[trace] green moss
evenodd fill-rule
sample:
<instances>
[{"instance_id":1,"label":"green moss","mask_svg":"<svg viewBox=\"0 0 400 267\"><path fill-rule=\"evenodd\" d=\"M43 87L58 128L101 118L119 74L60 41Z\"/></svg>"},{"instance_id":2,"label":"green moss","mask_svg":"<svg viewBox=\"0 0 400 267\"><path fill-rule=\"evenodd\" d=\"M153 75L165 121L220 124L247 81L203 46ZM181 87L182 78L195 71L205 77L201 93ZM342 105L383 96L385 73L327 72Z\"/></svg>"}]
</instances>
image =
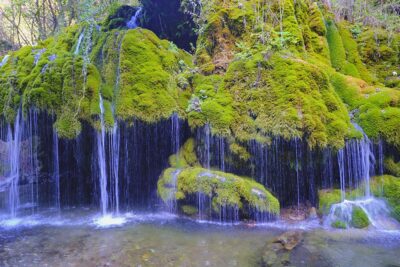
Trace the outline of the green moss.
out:
<instances>
[{"instance_id":1,"label":"green moss","mask_svg":"<svg viewBox=\"0 0 400 267\"><path fill-rule=\"evenodd\" d=\"M344 138L348 136L351 128L346 109L330 85L327 74L316 66L298 58L279 54L273 55L267 62L259 53L248 59L235 61L231 64L225 77L224 87L234 96L234 103L235 119L231 127L234 134L239 140L255 139L261 135L269 135L280 136L286 139L300 138L307 136L310 147L325 146L341 147L344 143Z\"/></svg>"},{"instance_id":2,"label":"green moss","mask_svg":"<svg viewBox=\"0 0 400 267\"><path fill-rule=\"evenodd\" d=\"M334 228L343 229L347 229L347 224L345 222L338 220L334 222L330 225Z\"/></svg>"},{"instance_id":3,"label":"green moss","mask_svg":"<svg viewBox=\"0 0 400 267\"><path fill-rule=\"evenodd\" d=\"M319 198L319 210L325 215L329 213L332 205L335 204L342 202L341 197L341 190L337 189L332 189L334 190L320 190L318 194Z\"/></svg>"},{"instance_id":4,"label":"green moss","mask_svg":"<svg viewBox=\"0 0 400 267\"><path fill-rule=\"evenodd\" d=\"M357 39L358 46L360 53L361 59L373 75L377 78L379 82L384 83L388 77L392 76L392 72L398 69L400 54L400 44L399 46L400 34L395 33L389 37L389 33L379 28L371 28L362 32Z\"/></svg>"},{"instance_id":5,"label":"green moss","mask_svg":"<svg viewBox=\"0 0 400 267\"><path fill-rule=\"evenodd\" d=\"M169 161L170 166L174 167L175 168L180 168L190 166L198 166L198 161L197 156L195 150L195 140L191 138L185 142L185 143L177 154L173 155L170 156Z\"/></svg>"},{"instance_id":6,"label":"green moss","mask_svg":"<svg viewBox=\"0 0 400 267\"><path fill-rule=\"evenodd\" d=\"M352 221L351 223L353 227L358 228L365 228L369 226L370 224L370 222L367 215L363 209L358 207L353 207L352 214Z\"/></svg>"},{"instance_id":7,"label":"green moss","mask_svg":"<svg viewBox=\"0 0 400 267\"><path fill-rule=\"evenodd\" d=\"M311 4L309 8L310 13L309 20L309 25L311 29L319 35L321 36L325 36L327 32L327 30L325 24L323 20L323 16L318 6L317 2L315 2Z\"/></svg>"},{"instance_id":8,"label":"green moss","mask_svg":"<svg viewBox=\"0 0 400 267\"><path fill-rule=\"evenodd\" d=\"M77 136L78 136L81 131L81 125L79 121L73 113L72 111L68 110L64 110L62 114L58 117L56 122L55 123L55 129L56 127L58 133L61 138L71 139L76 137Z\"/></svg>"},{"instance_id":9,"label":"green moss","mask_svg":"<svg viewBox=\"0 0 400 267\"><path fill-rule=\"evenodd\" d=\"M159 40L152 32L142 29L128 30L123 39L121 51L121 77L120 88L116 104L116 112L119 118L126 119L138 118L144 121L153 122L163 118L167 118L175 111L179 109L177 105L178 91L177 81L175 79L175 75L181 71L179 62L187 59L187 55L183 53L176 53L173 51L169 51L169 42Z\"/></svg>"},{"instance_id":10,"label":"green moss","mask_svg":"<svg viewBox=\"0 0 400 267\"><path fill-rule=\"evenodd\" d=\"M350 25L344 22L338 25L339 30L343 43L346 53L346 58L349 63L345 65L344 73L350 75L354 77L358 77L362 78L365 82L371 83L373 80L371 75L361 60L359 54L357 42L353 38L352 34L351 34L349 29Z\"/></svg>"},{"instance_id":11,"label":"green moss","mask_svg":"<svg viewBox=\"0 0 400 267\"><path fill-rule=\"evenodd\" d=\"M339 71L343 71L343 68L346 64L346 54L340 34L335 24L332 20L328 20L326 26L327 24L327 38L329 46L331 62L332 63L332 67Z\"/></svg>"}]
</instances>

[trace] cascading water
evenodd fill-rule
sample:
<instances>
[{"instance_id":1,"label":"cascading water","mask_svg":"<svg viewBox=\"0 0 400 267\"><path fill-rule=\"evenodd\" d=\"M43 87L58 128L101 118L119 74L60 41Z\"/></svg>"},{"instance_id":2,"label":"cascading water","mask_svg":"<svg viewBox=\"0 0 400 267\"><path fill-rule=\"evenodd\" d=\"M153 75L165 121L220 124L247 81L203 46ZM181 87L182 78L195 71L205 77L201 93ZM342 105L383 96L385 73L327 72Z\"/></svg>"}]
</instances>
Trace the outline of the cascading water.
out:
<instances>
[{"instance_id":1,"label":"cascading water","mask_svg":"<svg viewBox=\"0 0 400 267\"><path fill-rule=\"evenodd\" d=\"M126 25L128 29L134 29L138 27L138 20L140 17L142 11L142 7L139 7L137 11L135 13L127 23L127 25Z\"/></svg>"},{"instance_id":2,"label":"cascading water","mask_svg":"<svg viewBox=\"0 0 400 267\"><path fill-rule=\"evenodd\" d=\"M177 164L179 161L179 154L178 152L180 148L180 124L179 117L177 113L174 113L171 118L171 139L173 153L176 153L176 158ZM171 182L171 187L174 189L170 191L170 195L171 194L169 198L170 200L168 204L169 212L174 213L176 212L177 204L176 195L177 187L177 183L178 177L181 171L180 168L172 173Z\"/></svg>"},{"instance_id":3,"label":"cascading water","mask_svg":"<svg viewBox=\"0 0 400 267\"><path fill-rule=\"evenodd\" d=\"M338 151L338 162L339 170L340 182L341 196L341 200L344 201L345 199L345 167L344 154L344 150L342 149Z\"/></svg>"},{"instance_id":4,"label":"cascading water","mask_svg":"<svg viewBox=\"0 0 400 267\"><path fill-rule=\"evenodd\" d=\"M32 213L34 213L34 208L38 209L39 203L39 163L37 149L37 145L38 127L37 129L38 121L38 115L36 109L32 109L29 113L29 127L27 139L29 143L29 162L30 167L28 171L28 176L30 177L29 181L31 189L31 205Z\"/></svg>"},{"instance_id":5,"label":"cascading water","mask_svg":"<svg viewBox=\"0 0 400 267\"><path fill-rule=\"evenodd\" d=\"M19 204L20 204L19 193L20 166L20 151L22 134L23 126L23 119L21 113L21 107L17 114L14 125L14 131L12 131L10 124L8 127L7 142L9 146L8 148L9 156L8 154L9 164L9 176L7 179L10 184L9 191L9 206L10 212L12 217L16 217Z\"/></svg>"},{"instance_id":6,"label":"cascading water","mask_svg":"<svg viewBox=\"0 0 400 267\"><path fill-rule=\"evenodd\" d=\"M80 47L84 37L85 37L85 30L82 30L82 32L80 34L75 48L74 55L78 55L80 50Z\"/></svg>"},{"instance_id":7,"label":"cascading water","mask_svg":"<svg viewBox=\"0 0 400 267\"><path fill-rule=\"evenodd\" d=\"M295 138L295 163L296 177L297 195L297 209L299 212L300 202L300 185L299 168L299 157L298 140L299 139Z\"/></svg>"},{"instance_id":8,"label":"cascading water","mask_svg":"<svg viewBox=\"0 0 400 267\"><path fill-rule=\"evenodd\" d=\"M204 128L204 150L205 164L207 169L210 169L211 167L211 129L209 124L207 123ZM197 195L198 209L198 216L199 220L201 220L205 219L205 215L206 205L207 196L203 193L198 191ZM208 198L210 206L211 206L211 196L208 197ZM210 211L211 213L211 209L209 209Z\"/></svg>"},{"instance_id":9,"label":"cascading water","mask_svg":"<svg viewBox=\"0 0 400 267\"><path fill-rule=\"evenodd\" d=\"M37 50L34 56L34 64L36 67L42 55L46 50L47 49L40 49L38 50Z\"/></svg>"},{"instance_id":10,"label":"cascading water","mask_svg":"<svg viewBox=\"0 0 400 267\"><path fill-rule=\"evenodd\" d=\"M390 217L390 212L384 201L375 198L371 196L370 187L370 178L371 174L375 168L375 157L373 151L373 144L360 126L354 123L354 127L363 134L362 140L352 140L347 143L344 149L338 150L338 161L342 202L337 204L332 205L330 212L325 223L329 226L338 221L345 223L348 227L352 226L352 215L355 208L361 209L367 216L372 226L378 229L391 229L396 225ZM364 195L355 200L346 200L346 185L350 188L357 188L364 187ZM346 175L346 167L347 169L347 178Z\"/></svg>"},{"instance_id":11,"label":"cascading water","mask_svg":"<svg viewBox=\"0 0 400 267\"><path fill-rule=\"evenodd\" d=\"M384 173L384 154L383 143L382 139L379 139L378 144L378 173L379 175L383 175Z\"/></svg>"},{"instance_id":12,"label":"cascading water","mask_svg":"<svg viewBox=\"0 0 400 267\"><path fill-rule=\"evenodd\" d=\"M10 55L5 55L0 63L0 68L1 68L8 62L9 56Z\"/></svg>"},{"instance_id":13,"label":"cascading water","mask_svg":"<svg viewBox=\"0 0 400 267\"><path fill-rule=\"evenodd\" d=\"M106 132L104 118L104 112L105 114L103 99L100 93L99 95L100 115L101 131L97 133L97 146L99 170L99 181L100 187L101 203L101 208L103 217L107 215L108 205L107 179L106 159L105 146L106 136Z\"/></svg>"},{"instance_id":14,"label":"cascading water","mask_svg":"<svg viewBox=\"0 0 400 267\"><path fill-rule=\"evenodd\" d=\"M53 178L55 185L55 206L58 211L62 210L61 209L60 188L60 179L59 158L59 151L58 136L57 132L54 128L53 131Z\"/></svg>"}]
</instances>

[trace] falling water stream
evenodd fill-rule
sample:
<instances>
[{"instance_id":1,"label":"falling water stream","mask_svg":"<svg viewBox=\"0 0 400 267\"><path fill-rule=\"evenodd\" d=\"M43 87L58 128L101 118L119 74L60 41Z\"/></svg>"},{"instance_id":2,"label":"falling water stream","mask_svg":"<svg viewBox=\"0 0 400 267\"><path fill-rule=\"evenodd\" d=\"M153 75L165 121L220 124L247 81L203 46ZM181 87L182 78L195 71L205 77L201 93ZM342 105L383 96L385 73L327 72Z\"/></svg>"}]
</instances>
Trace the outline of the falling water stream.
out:
<instances>
[{"instance_id":1,"label":"falling water stream","mask_svg":"<svg viewBox=\"0 0 400 267\"><path fill-rule=\"evenodd\" d=\"M372 227L383 230L389 230L396 229L398 225L390 216L390 211L386 204L383 200L377 199L371 196L370 183L371 172L375 169L375 157L373 151L373 144L360 126L354 123L354 127L363 134L362 140L352 140L346 143L346 147L338 152L338 163L339 169L341 194L342 202L337 204L332 205L330 212L326 221L326 225L330 226L334 222L339 220L345 223L348 227L351 226L353 209L357 207L363 210L368 217ZM364 195L355 200L350 200L346 199L346 186L356 188L363 187ZM346 167L348 176L346 177ZM346 185L346 178L348 183Z\"/></svg>"},{"instance_id":2,"label":"falling water stream","mask_svg":"<svg viewBox=\"0 0 400 267\"><path fill-rule=\"evenodd\" d=\"M14 126L14 131L12 131L10 124L8 127L7 141L9 146L8 148L9 154L9 163L10 169L9 176L8 180L10 184L9 197L9 204L10 212L12 217L16 217L18 209L20 203L19 194L20 165L20 151L22 134L23 126L23 120L21 112L21 108L19 108L15 121Z\"/></svg>"},{"instance_id":3,"label":"falling water stream","mask_svg":"<svg viewBox=\"0 0 400 267\"><path fill-rule=\"evenodd\" d=\"M127 23L127 28L130 29L134 29L138 27L138 19L140 18L142 11L142 7L139 7L135 13Z\"/></svg>"},{"instance_id":4,"label":"falling water stream","mask_svg":"<svg viewBox=\"0 0 400 267\"><path fill-rule=\"evenodd\" d=\"M7 63L10 56L9 55L5 55L0 63L0 68L1 68Z\"/></svg>"}]
</instances>

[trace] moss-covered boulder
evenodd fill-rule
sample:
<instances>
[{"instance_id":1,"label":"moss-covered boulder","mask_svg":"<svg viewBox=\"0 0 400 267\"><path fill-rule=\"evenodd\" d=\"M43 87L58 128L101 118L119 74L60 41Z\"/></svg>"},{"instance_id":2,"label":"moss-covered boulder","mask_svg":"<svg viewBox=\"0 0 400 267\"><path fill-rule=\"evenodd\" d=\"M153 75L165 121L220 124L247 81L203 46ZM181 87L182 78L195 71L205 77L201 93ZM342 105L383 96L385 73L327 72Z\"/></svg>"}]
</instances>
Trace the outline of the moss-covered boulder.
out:
<instances>
[{"instance_id":1,"label":"moss-covered boulder","mask_svg":"<svg viewBox=\"0 0 400 267\"><path fill-rule=\"evenodd\" d=\"M363 209L359 207L354 207L352 211L352 218L351 222L353 227L358 228L365 228L369 226L370 224L370 222L367 215Z\"/></svg>"},{"instance_id":2,"label":"moss-covered boulder","mask_svg":"<svg viewBox=\"0 0 400 267\"><path fill-rule=\"evenodd\" d=\"M222 207L238 208L243 213L247 213L246 209L254 209L259 212L263 212L275 215L279 215L279 201L268 191L260 184L249 178L242 177L232 174L217 171L213 171L199 167L186 167L188 168L178 169L170 168L164 171L158 183L158 194L166 204L174 198L179 202L190 202L190 198L199 194L205 195L210 198L212 205L212 212L219 214Z\"/></svg>"}]
</instances>

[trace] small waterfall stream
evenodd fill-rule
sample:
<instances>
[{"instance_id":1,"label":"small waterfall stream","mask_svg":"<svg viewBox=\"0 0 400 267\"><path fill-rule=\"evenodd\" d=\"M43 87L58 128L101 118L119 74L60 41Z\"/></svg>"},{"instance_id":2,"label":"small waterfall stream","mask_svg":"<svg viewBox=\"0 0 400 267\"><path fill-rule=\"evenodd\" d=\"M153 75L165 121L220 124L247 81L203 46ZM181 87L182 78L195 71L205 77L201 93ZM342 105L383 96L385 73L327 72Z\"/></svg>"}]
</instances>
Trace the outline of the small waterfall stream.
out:
<instances>
[{"instance_id":1,"label":"small waterfall stream","mask_svg":"<svg viewBox=\"0 0 400 267\"><path fill-rule=\"evenodd\" d=\"M107 179L106 158L105 146L106 138L106 132L104 118L104 105L102 96L99 93L100 117L101 127L101 131L97 133L97 150L98 154L99 174L100 193L101 197L101 209L103 217L107 215L108 205L108 198L107 185L108 177Z\"/></svg>"},{"instance_id":2,"label":"small waterfall stream","mask_svg":"<svg viewBox=\"0 0 400 267\"><path fill-rule=\"evenodd\" d=\"M128 29L134 29L138 27L139 26L138 23L138 19L140 18L142 11L142 7L139 7L137 11L135 13L127 23L127 25L126 25Z\"/></svg>"},{"instance_id":3,"label":"small waterfall stream","mask_svg":"<svg viewBox=\"0 0 400 267\"><path fill-rule=\"evenodd\" d=\"M53 128L53 178L55 185L55 206L60 213L61 209L61 205L60 188L60 178L59 157L59 146L58 141L59 143L57 131Z\"/></svg>"},{"instance_id":4,"label":"small waterfall stream","mask_svg":"<svg viewBox=\"0 0 400 267\"><path fill-rule=\"evenodd\" d=\"M0 68L1 68L7 63L10 56L9 55L5 55L0 63Z\"/></svg>"},{"instance_id":5,"label":"small waterfall stream","mask_svg":"<svg viewBox=\"0 0 400 267\"><path fill-rule=\"evenodd\" d=\"M378 229L392 229L396 225L390 217L390 212L386 204L383 200L377 199L371 196L370 182L370 178L375 169L375 157L373 151L373 144L361 127L357 124L353 123L354 127L363 134L362 140L352 140L346 143L345 148L338 151L338 161L340 180L341 198L343 202L332 205L330 212L326 221L326 225L329 226L336 221L344 222L349 228L352 224L352 215L355 208L362 209L368 217L372 226ZM355 200L350 200L346 199L346 188L361 188L364 195ZM379 166L380 171L383 173L382 167ZM347 169L347 178L346 175L346 167ZM381 152L381 145L379 149Z\"/></svg>"},{"instance_id":6,"label":"small waterfall stream","mask_svg":"<svg viewBox=\"0 0 400 267\"><path fill-rule=\"evenodd\" d=\"M20 203L19 192L20 166L20 151L22 135L23 125L23 120L20 107L17 114L14 125L14 131L12 131L10 124L8 127L7 142L9 146L8 149L9 169L9 176L7 179L10 184L9 195L9 206L10 212L12 217L16 217L18 208Z\"/></svg>"},{"instance_id":7,"label":"small waterfall stream","mask_svg":"<svg viewBox=\"0 0 400 267\"><path fill-rule=\"evenodd\" d=\"M79 51L80 51L81 44L85 36L85 30L82 30L82 32L80 34L75 48L74 55L79 55Z\"/></svg>"}]
</instances>

